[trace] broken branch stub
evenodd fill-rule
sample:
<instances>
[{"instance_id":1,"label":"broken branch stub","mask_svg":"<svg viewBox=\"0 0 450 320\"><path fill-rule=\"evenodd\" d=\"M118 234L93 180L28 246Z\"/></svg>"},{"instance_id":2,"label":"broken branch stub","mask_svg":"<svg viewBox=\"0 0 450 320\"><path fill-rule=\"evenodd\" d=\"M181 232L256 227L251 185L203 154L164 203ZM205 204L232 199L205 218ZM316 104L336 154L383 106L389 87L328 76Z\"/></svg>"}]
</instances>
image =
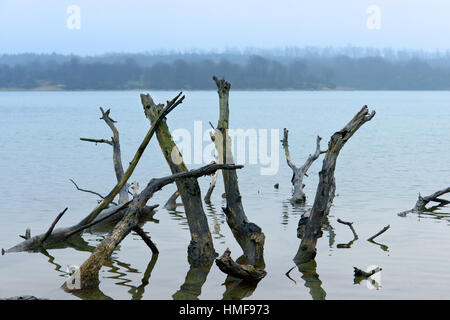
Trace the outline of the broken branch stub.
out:
<instances>
[{"instance_id":1,"label":"broken branch stub","mask_svg":"<svg viewBox=\"0 0 450 320\"><path fill-rule=\"evenodd\" d=\"M214 259L217 255L214 248L212 238L205 213L203 207L200 188L195 178L177 180L176 184L185 210L191 235L191 241L188 248L188 258L192 261L209 261ZM173 139L168 127L165 119L163 119L157 129L156 134L158 142L165 159L169 166L172 173L174 174L188 171L180 152ZM154 103L152 98L148 93L147 95L141 94L141 100L145 114L153 125L163 110L163 105Z\"/></svg>"},{"instance_id":2,"label":"broken branch stub","mask_svg":"<svg viewBox=\"0 0 450 320\"><path fill-rule=\"evenodd\" d=\"M303 237L297 254L294 259L296 264L302 264L314 259L316 252L316 243L321 234L321 230L324 219L328 214L334 197L335 187L335 179L334 174L336 166L336 162L340 152L344 145L363 124L371 120L376 115L374 110L369 115L369 108L365 105L343 129L334 133L331 138L328 144L328 148L323 163L322 169L319 173L319 181L313 206L307 223L304 237Z\"/></svg>"},{"instance_id":3,"label":"broken branch stub","mask_svg":"<svg viewBox=\"0 0 450 320\"><path fill-rule=\"evenodd\" d=\"M265 236L260 227L253 223L249 222L243 208L238 182L237 172L234 170L223 170L222 173L224 183L226 199L226 208L223 208L227 222L235 238L241 247L245 256L254 265L257 261L263 258ZM216 127L213 139L218 153L219 162L224 163L233 163L233 158L227 130L229 129L229 93L231 85L224 79L219 80L217 77L213 77L218 90L219 100L219 118L217 127Z\"/></svg>"}]
</instances>

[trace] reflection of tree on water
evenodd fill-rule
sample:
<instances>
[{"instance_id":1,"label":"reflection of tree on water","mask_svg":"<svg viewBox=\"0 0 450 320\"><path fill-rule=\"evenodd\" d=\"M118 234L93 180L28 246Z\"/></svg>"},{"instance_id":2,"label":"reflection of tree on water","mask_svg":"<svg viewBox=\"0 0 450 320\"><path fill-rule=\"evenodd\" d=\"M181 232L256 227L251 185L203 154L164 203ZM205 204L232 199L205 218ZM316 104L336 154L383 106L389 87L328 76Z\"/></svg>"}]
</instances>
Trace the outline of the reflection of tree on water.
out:
<instances>
[{"instance_id":1,"label":"reflection of tree on water","mask_svg":"<svg viewBox=\"0 0 450 320\"><path fill-rule=\"evenodd\" d=\"M131 279L126 278L127 275L133 273L141 273L136 269L131 267L130 264L125 263L111 257L105 262L103 266L109 268L107 272L114 275L105 277L105 278L121 280L115 283L117 285L128 287L130 288L129 292L133 300L141 299L144 293L146 285L148 284L151 273L157 261L158 255L152 255L152 256L139 286L130 285ZM50 249L59 249L72 248L78 251L85 252L93 252L96 247L91 245L80 235L78 235L65 242L52 247ZM93 299L97 300L112 299L103 293L97 285L91 288L80 290L76 290L70 293L82 299ZM68 273L64 269L66 268L55 262L55 258L46 250L41 250L41 253L48 257L48 262L55 266L55 270L59 272L61 277L67 277ZM104 230L109 231L113 226L102 225L101 227L94 230L89 230L91 234L103 239L106 232L101 232ZM159 221L151 217L147 217L143 220L158 223ZM125 269L125 271L120 271L121 269ZM120 250L118 246L116 250Z\"/></svg>"},{"instance_id":2,"label":"reflection of tree on water","mask_svg":"<svg viewBox=\"0 0 450 320\"><path fill-rule=\"evenodd\" d=\"M287 227L289 223L289 218L291 215L295 217L294 221L298 221L298 216L302 216L306 214L310 208L310 206L308 206L304 203L293 203L288 199L282 202L282 225Z\"/></svg>"},{"instance_id":3,"label":"reflection of tree on water","mask_svg":"<svg viewBox=\"0 0 450 320\"><path fill-rule=\"evenodd\" d=\"M214 261L213 260L202 264L192 263L190 264L190 268L186 276L185 281L177 292L172 295L174 300L198 300L199 295L200 297L202 287L206 280L211 268Z\"/></svg>"},{"instance_id":4,"label":"reflection of tree on water","mask_svg":"<svg viewBox=\"0 0 450 320\"><path fill-rule=\"evenodd\" d=\"M171 210L167 210L173 220L178 221L179 225L181 226L183 230L189 230L189 227L187 219L185 215L184 211L178 211L177 209L173 209Z\"/></svg>"},{"instance_id":5,"label":"reflection of tree on water","mask_svg":"<svg viewBox=\"0 0 450 320\"><path fill-rule=\"evenodd\" d=\"M215 239L223 239L226 237L221 233L220 226L220 225L224 223L225 219L224 218L224 214L217 214L217 211L215 207L211 202L210 202L205 203L205 204L208 216L212 217L214 231L211 233L213 234ZM225 241L221 241L221 243L225 243ZM220 220L218 219L221 218Z\"/></svg>"},{"instance_id":6,"label":"reflection of tree on water","mask_svg":"<svg viewBox=\"0 0 450 320\"><path fill-rule=\"evenodd\" d=\"M322 282L319 278L319 275L316 270L317 266L316 261L313 259L307 263L301 264L296 266L298 270L302 275L301 277L304 281L304 286L310 289L309 292L313 300L325 300L326 296L326 291L322 287ZM291 271L296 267L292 267L286 274L288 278L296 283L296 282L291 275Z\"/></svg>"}]
</instances>

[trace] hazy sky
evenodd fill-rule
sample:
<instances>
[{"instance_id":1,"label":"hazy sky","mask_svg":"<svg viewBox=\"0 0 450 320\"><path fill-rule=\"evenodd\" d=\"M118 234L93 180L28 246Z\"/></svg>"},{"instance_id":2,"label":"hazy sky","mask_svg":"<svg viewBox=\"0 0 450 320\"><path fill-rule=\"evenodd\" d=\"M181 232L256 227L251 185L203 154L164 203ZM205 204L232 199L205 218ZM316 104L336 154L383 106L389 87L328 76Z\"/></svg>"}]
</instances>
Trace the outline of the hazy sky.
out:
<instances>
[{"instance_id":1,"label":"hazy sky","mask_svg":"<svg viewBox=\"0 0 450 320\"><path fill-rule=\"evenodd\" d=\"M247 47L269 48L291 46L360 46L450 50L450 0L311 0L167 0L71 0L0 0L0 53L17 53L21 52L95 54L110 52L139 52L163 49L188 50L194 49L221 50L228 48L243 49ZM70 4L80 7L80 29L68 29L67 20L74 16L66 12Z\"/></svg>"}]
</instances>

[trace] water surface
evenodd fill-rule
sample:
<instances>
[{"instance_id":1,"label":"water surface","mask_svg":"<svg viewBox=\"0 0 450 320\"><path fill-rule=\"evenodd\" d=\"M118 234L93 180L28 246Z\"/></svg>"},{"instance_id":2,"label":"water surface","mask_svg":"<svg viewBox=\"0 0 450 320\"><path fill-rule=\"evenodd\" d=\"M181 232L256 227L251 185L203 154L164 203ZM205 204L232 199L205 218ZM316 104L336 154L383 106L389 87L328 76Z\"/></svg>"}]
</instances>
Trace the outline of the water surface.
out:
<instances>
[{"instance_id":1,"label":"water surface","mask_svg":"<svg viewBox=\"0 0 450 320\"><path fill-rule=\"evenodd\" d=\"M301 241L295 237L299 216L312 205L322 158L313 164L305 181L308 199L305 207L294 207L289 203L291 170L287 165L280 147L280 168L275 176L261 176L259 165L246 165L238 174L246 216L261 227L266 235L265 256L267 275L256 287L224 286L225 275L213 264L202 287L186 297L204 299L241 298L254 299L369 299L450 298L450 252L449 206L433 214L398 217L396 213L412 208L419 192L426 195L448 186L450 181L450 107L450 92L273 92L230 92L231 125L236 128L289 128L291 157L300 166L314 149L316 135L321 135L324 149L331 134L343 127L364 104L377 111L375 118L363 126L344 147L338 160L336 171L337 195L329 219L333 232L325 231L318 243L315 271L301 272L295 267L286 277L285 272L294 267L293 258ZM32 235L44 232L58 213L68 205L69 210L60 222L60 226L76 223L96 205L96 196L76 191L68 179L73 179L82 187L107 194L115 183L111 146L80 142L79 137L109 138L112 134L100 118L99 106L112 109L111 117L116 120L121 135L122 155L125 164L130 161L149 126L141 107L138 91L99 92L0 92L0 247L8 248L18 243L27 226L31 227ZM100 291L79 297L61 291L67 264L81 265L90 253L72 248L48 250L47 255L40 253L24 253L8 254L0 257L0 297L28 294L53 299L105 298L124 299L171 299L188 293L181 289L189 269L186 252L190 237L182 206L170 213L161 207L176 188L171 184L155 195L148 204L161 204L153 220L144 226L161 252L155 258L136 234L128 236L101 271ZM185 102L168 117L169 129L185 128L193 132L194 120L202 120L204 129L219 118L217 92L186 92ZM242 253L228 227L221 209L224 204L223 183L220 177L211 204L205 207L216 250L220 254L229 246L235 259ZM144 185L152 178L170 174L156 140L152 139L132 178ZM379 289L370 290L365 282L354 284L353 265L363 269L372 264L383 267ZM348 243L353 237L347 226L337 223L337 218L352 222L360 238L347 250L337 245ZM99 244L106 234L84 234L83 250ZM365 240L387 225L392 228L375 240L388 247L377 246ZM173 97L176 92L151 92L155 100L163 102ZM211 178L198 179L204 194ZM272 188L275 183L281 184L278 190Z\"/></svg>"}]
</instances>

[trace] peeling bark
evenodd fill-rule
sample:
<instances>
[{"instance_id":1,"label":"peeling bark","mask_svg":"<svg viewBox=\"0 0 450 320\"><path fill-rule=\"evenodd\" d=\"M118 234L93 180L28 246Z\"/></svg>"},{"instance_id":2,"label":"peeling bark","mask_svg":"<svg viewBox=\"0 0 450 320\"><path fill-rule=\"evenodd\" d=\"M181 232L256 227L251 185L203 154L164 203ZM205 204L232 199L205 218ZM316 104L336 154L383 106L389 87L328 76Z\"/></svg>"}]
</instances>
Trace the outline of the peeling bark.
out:
<instances>
[{"instance_id":1,"label":"peeling bark","mask_svg":"<svg viewBox=\"0 0 450 320\"><path fill-rule=\"evenodd\" d=\"M288 142L288 130L284 127L284 133L282 143L285 153L286 160L288 165L293 171L293 175L291 181L294 188L293 194L290 200L293 203L302 203L306 201L306 196L303 190L305 186L303 183L304 176L307 176L307 172L314 161L318 159L321 154L326 153L326 151L320 151L320 142L322 138L319 136L317 136L316 145L316 149L314 153L309 155L305 163L298 169L292 161L291 161Z\"/></svg>"},{"instance_id":2,"label":"peeling bark","mask_svg":"<svg viewBox=\"0 0 450 320\"><path fill-rule=\"evenodd\" d=\"M343 129L333 134L328 144L328 149L324 159L322 169L319 174L319 184L317 189L314 203L307 223L304 237L303 237L297 254L294 259L296 264L305 263L315 258L316 252L316 246L317 240L321 235L321 230L324 219L328 214L334 197L335 187L335 180L334 175L337 159L341 150L345 144L362 125L372 119L375 115L375 111L369 114L368 106L364 106Z\"/></svg>"},{"instance_id":3,"label":"peeling bark","mask_svg":"<svg viewBox=\"0 0 450 320\"><path fill-rule=\"evenodd\" d=\"M191 235L191 241L188 248L188 259L193 262L200 261L209 261L214 259L217 255L214 248L212 238L205 213L203 207L200 188L198 182L194 177L190 179L178 180L176 184L182 200L188 222ZM168 127L165 119L161 121L156 131L156 135L162 152L173 174L188 171L180 152L173 139ZM153 125L163 110L163 104L155 104L152 98L149 94L145 95L141 93L141 100L145 114Z\"/></svg>"}]
</instances>

